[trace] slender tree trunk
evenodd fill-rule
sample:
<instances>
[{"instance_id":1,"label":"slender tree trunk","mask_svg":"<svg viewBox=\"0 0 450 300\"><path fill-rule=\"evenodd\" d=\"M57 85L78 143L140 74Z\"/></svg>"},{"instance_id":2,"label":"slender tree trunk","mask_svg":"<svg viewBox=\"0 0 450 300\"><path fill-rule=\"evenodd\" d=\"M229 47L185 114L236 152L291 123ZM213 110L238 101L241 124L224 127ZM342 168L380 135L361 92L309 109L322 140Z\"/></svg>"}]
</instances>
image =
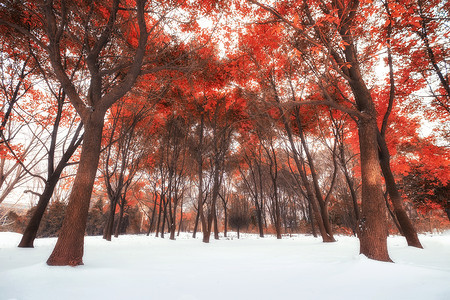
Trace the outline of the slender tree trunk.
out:
<instances>
[{"instance_id":1,"label":"slender tree trunk","mask_svg":"<svg viewBox=\"0 0 450 300\"><path fill-rule=\"evenodd\" d=\"M228 213L226 203L227 202L223 201L224 211L224 237L227 237L228 225Z\"/></svg>"},{"instance_id":2,"label":"slender tree trunk","mask_svg":"<svg viewBox=\"0 0 450 300\"><path fill-rule=\"evenodd\" d=\"M178 229L177 236L179 236L182 229L183 215L183 198L181 199L180 208L180 219ZM184 232L185 230L185 229L183 230Z\"/></svg>"},{"instance_id":3,"label":"slender tree trunk","mask_svg":"<svg viewBox=\"0 0 450 300\"><path fill-rule=\"evenodd\" d=\"M327 205L324 200L319 185L318 179L314 165L314 162L309 150L309 148L306 142L302 128L303 125L301 121L299 113L299 109L296 109L295 114L299 130L299 134L300 136L303 149L307 157L312 179L312 181L315 193L314 193L321 210L321 215L325 229L331 240L335 241L332 231L331 225L329 219L329 215Z\"/></svg>"},{"instance_id":4,"label":"slender tree trunk","mask_svg":"<svg viewBox=\"0 0 450 300\"><path fill-rule=\"evenodd\" d=\"M219 232L217 216L217 210L215 210L214 213L214 237L217 241L219 238Z\"/></svg>"},{"instance_id":5,"label":"slender tree trunk","mask_svg":"<svg viewBox=\"0 0 450 300\"><path fill-rule=\"evenodd\" d=\"M310 204L310 209L312 209L315 219L319 228L319 231L322 237L323 242L333 242L336 240L331 236L329 235L324 225L322 216L320 211L319 206L316 201L313 190L305 173L304 168L304 160L299 153L296 147L294 142L292 130L290 125L281 107L279 107L280 113L282 114L282 118L284 125L289 141L293 153L293 157L295 162L302 182L305 188L308 200ZM311 222L313 233L315 232L313 222L313 215L309 215L311 216Z\"/></svg>"},{"instance_id":6,"label":"slender tree trunk","mask_svg":"<svg viewBox=\"0 0 450 300\"><path fill-rule=\"evenodd\" d=\"M147 233L147 236L149 236L150 232L151 232L153 227L154 227L154 223L156 211L157 205L157 197L155 197L155 201L154 204L151 218L149 226Z\"/></svg>"},{"instance_id":7,"label":"slender tree trunk","mask_svg":"<svg viewBox=\"0 0 450 300\"><path fill-rule=\"evenodd\" d=\"M104 119L104 113L99 110L91 113L84 124L85 130L79 165L70 196L65 218L55 247L47 262L48 265L69 265L74 266L83 264L84 240L85 230L91 196L98 165L99 159Z\"/></svg>"},{"instance_id":8,"label":"slender tree trunk","mask_svg":"<svg viewBox=\"0 0 450 300\"><path fill-rule=\"evenodd\" d=\"M405 237L409 246L411 246L419 248L423 248L418 237L417 232L414 227L403 206L402 199L397 187L392 171L390 167L390 155L384 138L379 134L377 134L380 153L380 164L386 184L386 188L393 205L395 215L401 228L401 232Z\"/></svg>"},{"instance_id":9,"label":"slender tree trunk","mask_svg":"<svg viewBox=\"0 0 450 300\"><path fill-rule=\"evenodd\" d=\"M67 150L63 155L56 168L53 170L53 159L49 159L49 176L42 194L40 195L38 203L32 217L28 223L18 247L34 247L33 245L43 216L53 194L55 188L60 178L62 172L67 165L69 160L80 144L83 138L77 139L82 128L82 125L80 124L74 136L70 145ZM56 128L54 131L52 139L53 143L56 143ZM48 154L53 157L54 155L54 151ZM56 123L55 127L58 127Z\"/></svg>"},{"instance_id":10,"label":"slender tree trunk","mask_svg":"<svg viewBox=\"0 0 450 300\"><path fill-rule=\"evenodd\" d=\"M52 181L48 181L43 192L40 197L37 205L32 217L28 223L18 247L28 248L32 248L39 228L40 223L45 212L52 195L55 187L59 179L59 176Z\"/></svg>"},{"instance_id":11,"label":"slender tree trunk","mask_svg":"<svg viewBox=\"0 0 450 300\"><path fill-rule=\"evenodd\" d=\"M203 208L203 203L204 205L203 198L203 146L204 116L201 111L201 117L199 131L199 141L197 154L198 172L199 187L198 188L198 214L202 225L203 241L207 243L209 240L209 233L207 229L207 224L204 213ZM205 236L208 236L207 241L205 240Z\"/></svg>"},{"instance_id":12,"label":"slender tree trunk","mask_svg":"<svg viewBox=\"0 0 450 300\"><path fill-rule=\"evenodd\" d=\"M105 227L105 231L103 237L105 239L108 241L111 241L112 234L114 226L115 215L116 207L116 199L111 199L110 203L108 219Z\"/></svg>"},{"instance_id":13,"label":"slender tree trunk","mask_svg":"<svg viewBox=\"0 0 450 300\"><path fill-rule=\"evenodd\" d=\"M193 236L194 240L196 238L196 234L198 229L199 217L199 211L197 208L197 211L195 221L193 232Z\"/></svg>"},{"instance_id":14,"label":"slender tree trunk","mask_svg":"<svg viewBox=\"0 0 450 300\"><path fill-rule=\"evenodd\" d=\"M161 233L160 237L163 238L164 238L165 232L165 227L167 220L167 205L166 201L170 201L170 199L165 199L164 197L163 202L163 211L162 216Z\"/></svg>"},{"instance_id":15,"label":"slender tree trunk","mask_svg":"<svg viewBox=\"0 0 450 300\"><path fill-rule=\"evenodd\" d=\"M119 218L116 225L114 237L117 238L119 236L121 229L123 220L124 208L124 204L122 203L120 204L119 205Z\"/></svg>"}]
</instances>

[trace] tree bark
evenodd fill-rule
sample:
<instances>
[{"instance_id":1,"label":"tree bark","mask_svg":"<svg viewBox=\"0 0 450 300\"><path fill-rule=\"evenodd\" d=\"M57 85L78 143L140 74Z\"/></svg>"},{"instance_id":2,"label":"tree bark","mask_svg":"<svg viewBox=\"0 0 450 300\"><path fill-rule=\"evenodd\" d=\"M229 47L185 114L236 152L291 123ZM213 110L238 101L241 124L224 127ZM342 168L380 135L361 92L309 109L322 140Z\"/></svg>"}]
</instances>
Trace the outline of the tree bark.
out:
<instances>
[{"instance_id":1,"label":"tree bark","mask_svg":"<svg viewBox=\"0 0 450 300\"><path fill-rule=\"evenodd\" d=\"M34 241L36 237L39 227L40 223L45 212L52 195L55 187L59 179L59 176L52 181L48 181L42 194L40 195L38 203L34 212L25 230L21 240L18 247L25 248L34 248Z\"/></svg>"},{"instance_id":2,"label":"tree bark","mask_svg":"<svg viewBox=\"0 0 450 300\"><path fill-rule=\"evenodd\" d=\"M423 248L418 237L417 232L414 227L403 206L402 202L402 198L398 190L392 171L390 167L390 154L384 139L381 134L377 134L380 153L380 164L386 184L386 188L393 205L394 209L394 213L396 217L401 228L402 233L405 237L409 246L417 247L418 248Z\"/></svg>"},{"instance_id":3,"label":"tree bark","mask_svg":"<svg viewBox=\"0 0 450 300\"><path fill-rule=\"evenodd\" d=\"M91 196L99 160L100 151L105 112L99 111L92 112L85 120L84 125L85 130L79 166L71 192L65 218L55 247L47 262L48 265L67 265L74 266L83 264L84 240L85 230Z\"/></svg>"},{"instance_id":4,"label":"tree bark","mask_svg":"<svg viewBox=\"0 0 450 300\"><path fill-rule=\"evenodd\" d=\"M360 253L366 255L368 258L383 261L391 261L387 248L387 229L385 207L381 184L381 173L378 154L377 134L378 130L376 120L373 116L377 116L373 108L372 112L367 119L360 119L358 125L360 145L362 184L362 210L358 228L360 243Z\"/></svg>"},{"instance_id":5,"label":"tree bark","mask_svg":"<svg viewBox=\"0 0 450 300\"><path fill-rule=\"evenodd\" d=\"M116 209L117 200L116 199L112 199L110 202L109 212L108 217L106 224L104 233L103 238L107 240L107 241L111 241L112 234L114 226L114 222Z\"/></svg>"}]
</instances>

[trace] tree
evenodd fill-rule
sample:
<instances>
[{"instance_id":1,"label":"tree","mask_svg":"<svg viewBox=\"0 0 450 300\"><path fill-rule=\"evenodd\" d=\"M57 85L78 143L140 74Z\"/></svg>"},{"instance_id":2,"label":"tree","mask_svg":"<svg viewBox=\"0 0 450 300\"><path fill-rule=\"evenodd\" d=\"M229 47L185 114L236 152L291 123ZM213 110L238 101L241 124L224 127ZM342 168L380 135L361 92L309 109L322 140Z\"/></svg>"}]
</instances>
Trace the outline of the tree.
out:
<instances>
[{"instance_id":1,"label":"tree","mask_svg":"<svg viewBox=\"0 0 450 300\"><path fill-rule=\"evenodd\" d=\"M240 198L234 198L231 203L229 211L228 222L230 227L236 229L238 236L238 240L240 237L240 233L241 229L247 227L250 223L250 217L248 204L247 200Z\"/></svg>"},{"instance_id":2,"label":"tree","mask_svg":"<svg viewBox=\"0 0 450 300\"><path fill-rule=\"evenodd\" d=\"M51 72L59 82L83 122L85 133L77 173L69 200L66 216L56 246L47 263L51 265L82 265L84 235L91 194L98 165L104 119L107 110L124 96L135 84L145 65L146 72L154 72L169 64L166 37L159 31L169 5L154 5L142 0L138 0L134 3L126 3L118 0L114 0L109 3L95 2L88 6L83 3L60 1L46 1L18 3L9 2L1 7L1 26L7 30L14 30L29 40L33 47L46 54L51 65ZM83 72L79 72L76 79L88 76L88 82L70 79L68 73L74 64L64 64L61 55L67 51L73 53L73 57L80 60L83 66ZM144 61L146 53L158 53L157 48L164 59Z\"/></svg>"},{"instance_id":3,"label":"tree","mask_svg":"<svg viewBox=\"0 0 450 300\"><path fill-rule=\"evenodd\" d=\"M353 116L358 118L358 125L362 186L362 195L361 216L359 223L360 252L373 259L385 261L390 261L387 249L385 212L381 176L381 169L379 163L377 133L378 135L377 113L372 96L362 74L362 59L364 50L371 50L370 46L361 48L356 48L356 43L362 36L363 29L359 21L362 17L366 19L376 10L375 6L357 1L342 2L330 1L323 3L319 1L303 1L300 6L280 2L278 9L267 6L256 1L249 1L258 6L272 18L276 20L275 26L284 26L292 35L293 47L317 77L317 88L322 97L321 100L300 101L297 105L316 104L327 105L349 113ZM338 103L327 91L328 82L335 82L332 77L338 78L345 88L342 95L352 95L351 108L345 103ZM307 31L312 25L313 31ZM323 66L318 67L319 61Z\"/></svg>"}]
</instances>

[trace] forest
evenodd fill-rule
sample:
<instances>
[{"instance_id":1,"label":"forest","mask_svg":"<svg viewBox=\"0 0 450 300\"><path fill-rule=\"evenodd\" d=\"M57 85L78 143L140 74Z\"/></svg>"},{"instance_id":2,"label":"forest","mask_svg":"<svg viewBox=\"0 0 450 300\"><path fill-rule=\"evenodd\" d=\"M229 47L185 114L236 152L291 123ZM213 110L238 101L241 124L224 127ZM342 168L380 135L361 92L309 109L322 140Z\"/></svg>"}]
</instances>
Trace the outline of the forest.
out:
<instances>
[{"instance_id":1,"label":"forest","mask_svg":"<svg viewBox=\"0 0 450 300\"><path fill-rule=\"evenodd\" d=\"M106 241L125 233L146 233L175 240L180 232L201 233L204 244L234 231L255 233L261 237L274 234L278 240L289 234L307 233L333 244L336 235L357 235L361 254L373 260L391 262L387 247L388 234L403 235L410 247L423 248L417 233L450 228L450 0L294 0L290 1L212 0L199 1L93 0L0 0L0 122L0 207L27 198L35 204L24 216L2 209L2 231L13 230L24 233L18 246L31 249L37 236L59 236L47 265L82 265L85 235L102 235Z\"/></svg>"}]
</instances>

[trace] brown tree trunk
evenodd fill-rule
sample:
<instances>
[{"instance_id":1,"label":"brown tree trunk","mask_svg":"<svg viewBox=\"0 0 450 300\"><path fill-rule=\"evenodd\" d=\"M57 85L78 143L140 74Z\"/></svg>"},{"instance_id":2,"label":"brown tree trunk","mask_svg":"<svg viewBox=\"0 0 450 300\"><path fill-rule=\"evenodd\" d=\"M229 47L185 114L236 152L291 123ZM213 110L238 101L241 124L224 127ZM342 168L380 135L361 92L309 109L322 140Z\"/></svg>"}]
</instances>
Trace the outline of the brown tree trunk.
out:
<instances>
[{"instance_id":1,"label":"brown tree trunk","mask_svg":"<svg viewBox=\"0 0 450 300\"><path fill-rule=\"evenodd\" d=\"M85 130L79 165L70 196L66 213L55 248L47 261L47 265L69 265L74 266L83 264L84 238L87 219L90 201L99 160L103 126L104 122L104 113L99 110L91 113L84 123Z\"/></svg>"},{"instance_id":2,"label":"brown tree trunk","mask_svg":"<svg viewBox=\"0 0 450 300\"><path fill-rule=\"evenodd\" d=\"M177 236L181 235L180 234L181 229L182 230L183 214L183 198L181 199L180 208L180 217L178 229ZM183 229L184 232L187 229Z\"/></svg>"},{"instance_id":3,"label":"brown tree trunk","mask_svg":"<svg viewBox=\"0 0 450 300\"><path fill-rule=\"evenodd\" d=\"M48 181L43 192L39 198L39 200L35 210L25 230L21 240L18 247L27 248L33 248L34 241L36 237L39 227L40 223L45 212L52 195L55 187L59 179L59 176L52 181Z\"/></svg>"},{"instance_id":4,"label":"brown tree trunk","mask_svg":"<svg viewBox=\"0 0 450 300\"><path fill-rule=\"evenodd\" d=\"M116 200L114 199L113 198L110 202L109 213L103 237L105 239L108 241L111 241L112 234L114 226L115 213L116 209Z\"/></svg>"},{"instance_id":5,"label":"brown tree trunk","mask_svg":"<svg viewBox=\"0 0 450 300\"><path fill-rule=\"evenodd\" d=\"M197 155L196 159L198 164L198 177L199 182L198 191L198 214L201 222L203 237L203 242L208 243L209 241L209 233L207 229L207 224L204 213L203 208L204 201L203 200L203 145L204 123L204 116L201 110L201 117L199 129L199 139ZM207 239L204 237L208 236Z\"/></svg>"},{"instance_id":6,"label":"brown tree trunk","mask_svg":"<svg viewBox=\"0 0 450 300\"><path fill-rule=\"evenodd\" d=\"M193 230L193 236L192 236L195 240L196 236L196 234L198 229L199 217L199 211L197 208L196 219L195 217L195 222Z\"/></svg>"},{"instance_id":7,"label":"brown tree trunk","mask_svg":"<svg viewBox=\"0 0 450 300\"><path fill-rule=\"evenodd\" d=\"M301 121L299 112L299 108L296 108L295 115L299 130L299 134L304 151L307 157L309 167L311 174L313 187L315 192L315 196L320 207L321 215L324 227L331 241L335 241L332 231L331 224L330 225L329 215L328 211L327 204L323 198L321 190L319 186L318 177L314 166L314 162L309 150L302 128L303 125Z\"/></svg>"},{"instance_id":8,"label":"brown tree trunk","mask_svg":"<svg viewBox=\"0 0 450 300\"><path fill-rule=\"evenodd\" d=\"M378 136L378 142L380 150L380 164L386 184L386 188L393 205L395 215L401 228L401 232L405 237L409 246L411 246L419 248L423 248L418 237L417 232L414 227L403 206L402 202L402 198L398 190L392 171L390 167L390 154L384 139L379 133Z\"/></svg>"},{"instance_id":9,"label":"brown tree trunk","mask_svg":"<svg viewBox=\"0 0 450 300\"><path fill-rule=\"evenodd\" d=\"M348 24L343 25L339 31L342 38L347 44L344 50L345 60L351 64L350 68L344 70L348 75L347 81L351 88L359 111L358 129L359 139L361 168L362 192L361 217L358 224L358 230L360 242L360 252L369 258L382 261L391 261L388 253L387 244L387 232L386 209L384 201L382 186L381 170L379 160L379 147L377 139L378 132L377 119L377 113L370 92L365 83L362 77L356 47L349 27L357 11L355 7L355 9L349 12L348 19ZM359 4L356 0L354 3L356 8ZM332 55L337 57L336 53Z\"/></svg>"},{"instance_id":10,"label":"brown tree trunk","mask_svg":"<svg viewBox=\"0 0 450 300\"><path fill-rule=\"evenodd\" d=\"M156 213L157 203L157 195L155 192L155 202L154 202L152 214L149 226L147 233L147 236L149 236L154 226L154 221Z\"/></svg>"},{"instance_id":11,"label":"brown tree trunk","mask_svg":"<svg viewBox=\"0 0 450 300\"><path fill-rule=\"evenodd\" d=\"M214 213L214 237L217 241L219 238L219 232L217 216L217 210L215 210Z\"/></svg>"},{"instance_id":12,"label":"brown tree trunk","mask_svg":"<svg viewBox=\"0 0 450 300\"><path fill-rule=\"evenodd\" d=\"M155 237L159 237L159 234L161 222L161 217L163 209L163 199L164 195L160 195L160 200L159 205L158 216L156 229L155 233Z\"/></svg>"},{"instance_id":13,"label":"brown tree trunk","mask_svg":"<svg viewBox=\"0 0 450 300\"><path fill-rule=\"evenodd\" d=\"M114 237L116 238L118 237L120 233L123 220L124 208L124 204L122 203L120 204L119 205L119 218L116 225Z\"/></svg>"},{"instance_id":14,"label":"brown tree trunk","mask_svg":"<svg viewBox=\"0 0 450 300\"><path fill-rule=\"evenodd\" d=\"M292 155L296 164L300 177L307 194L307 198L310 204L310 208L314 214L314 219L312 213L310 216L311 218L311 224L314 235L315 233L313 219L316 220L323 242L333 242L335 241L334 237L330 236L327 231L323 222L323 219L318 205L314 196L313 190L305 173L303 165L304 165L304 160L298 152L294 142L292 130L290 125L281 106L279 108L282 118L283 123L288 137L292 152Z\"/></svg>"},{"instance_id":15,"label":"brown tree trunk","mask_svg":"<svg viewBox=\"0 0 450 300\"><path fill-rule=\"evenodd\" d=\"M228 214L226 202L224 199L225 198L222 198L223 202L224 212L224 237L227 237L228 223Z\"/></svg>"},{"instance_id":16,"label":"brown tree trunk","mask_svg":"<svg viewBox=\"0 0 450 300\"><path fill-rule=\"evenodd\" d=\"M386 213L381 184L381 173L378 154L377 134L378 130L376 120L373 116L377 116L373 108L367 119L360 119L358 124L360 144L362 187L362 208L358 231L360 242L360 253L366 255L368 258L383 261L391 261L387 248L387 234Z\"/></svg>"},{"instance_id":17,"label":"brown tree trunk","mask_svg":"<svg viewBox=\"0 0 450 300\"><path fill-rule=\"evenodd\" d=\"M52 147L53 151L49 151L49 165L48 178L43 193L40 195L38 203L32 217L28 223L18 247L34 247L34 241L38 232L39 226L48 204L53 194L55 188L60 178L62 172L67 165L69 160L82 141L82 137L77 140L82 128L81 123L79 126L67 150L63 155L56 168L53 167L54 155L54 150L56 143L56 132L59 122L54 124L54 129L52 137ZM62 106L58 109L62 111Z\"/></svg>"}]
</instances>

